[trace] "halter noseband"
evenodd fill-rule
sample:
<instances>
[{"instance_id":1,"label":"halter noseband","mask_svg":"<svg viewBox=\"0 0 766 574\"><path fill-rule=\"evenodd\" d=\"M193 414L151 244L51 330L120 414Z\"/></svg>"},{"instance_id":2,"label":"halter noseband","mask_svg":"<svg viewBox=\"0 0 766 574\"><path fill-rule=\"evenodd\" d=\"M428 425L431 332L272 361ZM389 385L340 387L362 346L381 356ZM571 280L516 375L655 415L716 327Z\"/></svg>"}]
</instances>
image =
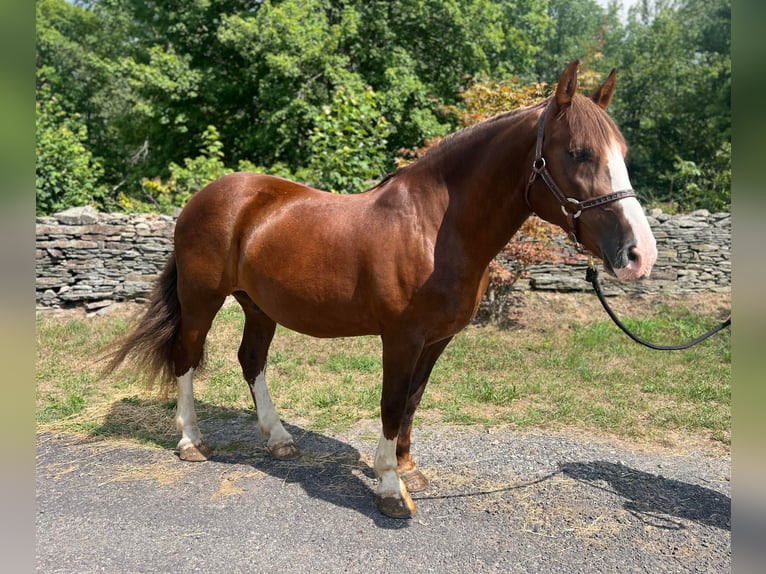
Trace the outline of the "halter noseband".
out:
<instances>
[{"instance_id":1,"label":"halter noseband","mask_svg":"<svg viewBox=\"0 0 766 574\"><path fill-rule=\"evenodd\" d=\"M538 121L535 157L532 166L532 171L526 187L525 198L528 208L534 212L529 200L529 192L536 178L540 176L550 190L559 201L562 211L567 218L570 233L576 243L579 243L577 236L577 227L576 220L581 214L583 210L629 197L636 197L634 190L630 189L615 192L581 201L574 198L566 197L555 182L547 168L545 159L542 155L542 150L545 119L547 108L547 104Z\"/></svg>"}]
</instances>

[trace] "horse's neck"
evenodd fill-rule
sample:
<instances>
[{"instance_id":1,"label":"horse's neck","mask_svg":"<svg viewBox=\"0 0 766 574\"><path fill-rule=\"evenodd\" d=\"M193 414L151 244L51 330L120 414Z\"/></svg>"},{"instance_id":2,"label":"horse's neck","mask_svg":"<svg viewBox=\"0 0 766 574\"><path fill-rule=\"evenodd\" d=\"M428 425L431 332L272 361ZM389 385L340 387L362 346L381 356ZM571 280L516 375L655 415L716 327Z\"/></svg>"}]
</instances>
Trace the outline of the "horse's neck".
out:
<instances>
[{"instance_id":1,"label":"horse's neck","mask_svg":"<svg viewBox=\"0 0 766 574\"><path fill-rule=\"evenodd\" d=\"M532 108L477 125L454 136L454 140L430 159L434 163L428 167L433 171L434 177L443 181L440 192L448 196L447 209L443 216L479 266L486 266L505 245L530 214L524 195L534 153L535 127L539 115Z\"/></svg>"}]
</instances>

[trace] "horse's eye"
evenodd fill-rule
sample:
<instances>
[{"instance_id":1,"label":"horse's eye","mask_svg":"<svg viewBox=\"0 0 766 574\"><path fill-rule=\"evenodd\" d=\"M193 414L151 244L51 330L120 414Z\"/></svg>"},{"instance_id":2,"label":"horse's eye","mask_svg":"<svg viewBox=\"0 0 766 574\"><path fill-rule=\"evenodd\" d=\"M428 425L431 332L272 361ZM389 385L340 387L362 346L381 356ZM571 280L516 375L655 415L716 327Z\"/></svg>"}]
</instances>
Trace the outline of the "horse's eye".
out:
<instances>
[{"instance_id":1,"label":"horse's eye","mask_svg":"<svg viewBox=\"0 0 766 574\"><path fill-rule=\"evenodd\" d=\"M569 150L569 154L572 159L578 163L584 163L592 161L593 156L592 150L588 148L578 148L578 149Z\"/></svg>"}]
</instances>

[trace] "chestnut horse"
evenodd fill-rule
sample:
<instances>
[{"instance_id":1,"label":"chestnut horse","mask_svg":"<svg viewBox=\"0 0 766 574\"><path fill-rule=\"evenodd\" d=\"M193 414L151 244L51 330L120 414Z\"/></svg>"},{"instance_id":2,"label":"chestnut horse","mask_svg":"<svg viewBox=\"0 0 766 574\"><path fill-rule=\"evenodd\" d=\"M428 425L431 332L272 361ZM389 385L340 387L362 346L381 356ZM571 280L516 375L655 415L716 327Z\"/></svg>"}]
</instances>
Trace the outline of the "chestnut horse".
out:
<instances>
[{"instance_id":1,"label":"chestnut horse","mask_svg":"<svg viewBox=\"0 0 766 574\"><path fill-rule=\"evenodd\" d=\"M132 355L151 377L160 375L166 384L176 382L178 394L176 422L181 435L178 445L181 460L205 460L209 454L197 424L192 387L193 374L202 359L204 342L212 321L228 295L233 295L244 310L245 324L238 358L256 406L259 427L274 458L288 458L300 453L280 421L266 386L265 371L268 351L277 324L316 337L381 336L383 379L380 405L382 430L373 465L379 481L375 498L381 512L394 517L412 517L416 508L409 494L429 485L410 454L413 418L434 365L450 340L470 322L488 283L488 264L532 213L567 230L621 280L634 280L649 274L657 255L654 238L630 184L624 160L627 144L606 112L615 87L615 70L589 98L577 92L577 61L563 71L554 95L539 104L499 115L448 137L418 161L393 173L372 189L357 195L335 195L279 178L253 173L235 173L218 179L194 195L179 215L175 229L175 251L160 277L145 315L112 356L108 371Z\"/></svg>"}]
</instances>

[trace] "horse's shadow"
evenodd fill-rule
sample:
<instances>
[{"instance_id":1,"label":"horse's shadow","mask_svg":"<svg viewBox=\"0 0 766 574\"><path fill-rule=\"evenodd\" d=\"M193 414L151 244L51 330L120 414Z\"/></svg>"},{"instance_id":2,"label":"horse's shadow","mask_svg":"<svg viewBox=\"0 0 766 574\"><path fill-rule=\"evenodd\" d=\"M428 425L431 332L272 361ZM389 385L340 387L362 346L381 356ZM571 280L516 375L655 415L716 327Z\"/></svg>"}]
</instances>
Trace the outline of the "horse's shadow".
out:
<instances>
[{"instance_id":1,"label":"horse's shadow","mask_svg":"<svg viewBox=\"0 0 766 574\"><path fill-rule=\"evenodd\" d=\"M387 517L379 512L374 502L373 469L356 448L337 439L293 425L285 424L285 428L293 437L302 454L295 459L279 460L271 457L259 432L255 413L251 410L226 408L196 400L200 430L212 452L210 460L215 463L246 465L278 479L284 484L296 484L311 497L358 512L369 518L379 527L390 529L406 528L410 522ZM92 432L99 437L138 439L168 449L168 456L173 456L176 442L173 419L175 408L173 403L162 405L154 401L126 399L113 403L103 424Z\"/></svg>"},{"instance_id":2,"label":"horse's shadow","mask_svg":"<svg viewBox=\"0 0 766 574\"><path fill-rule=\"evenodd\" d=\"M671 529L684 529L683 524L670 518L675 517L726 530L731 530L731 500L728 496L707 488L637 470L621 464L602 461L589 462L568 463L561 466L560 471L565 475L576 480L584 482L595 488L607 488L625 499L624 508L646 523L662 528ZM608 483L608 487L599 485L600 481Z\"/></svg>"},{"instance_id":3,"label":"horse's shadow","mask_svg":"<svg viewBox=\"0 0 766 574\"><path fill-rule=\"evenodd\" d=\"M287 484L296 484L311 497L361 513L381 528L396 529L406 528L410 522L385 517L374 504L374 471L368 462L370 453L363 457L355 447L337 439L293 425L285 425L303 453L301 457L291 460L276 460L269 455L257 426L257 418L253 410L227 408L199 401L196 404L201 430L213 452L211 460L217 463L250 466ZM623 507L643 521L662 528L683 529L684 525L671 517L689 520L730 531L731 501L729 497L710 489L651 474L612 462L596 461L563 464L557 472L593 487L606 489L626 499ZM99 437L138 439L166 448L170 457L177 441L173 422L175 405L132 398L114 402L103 424L92 432ZM487 492L465 492L455 496L480 496ZM452 497L442 495L423 499Z\"/></svg>"}]
</instances>

